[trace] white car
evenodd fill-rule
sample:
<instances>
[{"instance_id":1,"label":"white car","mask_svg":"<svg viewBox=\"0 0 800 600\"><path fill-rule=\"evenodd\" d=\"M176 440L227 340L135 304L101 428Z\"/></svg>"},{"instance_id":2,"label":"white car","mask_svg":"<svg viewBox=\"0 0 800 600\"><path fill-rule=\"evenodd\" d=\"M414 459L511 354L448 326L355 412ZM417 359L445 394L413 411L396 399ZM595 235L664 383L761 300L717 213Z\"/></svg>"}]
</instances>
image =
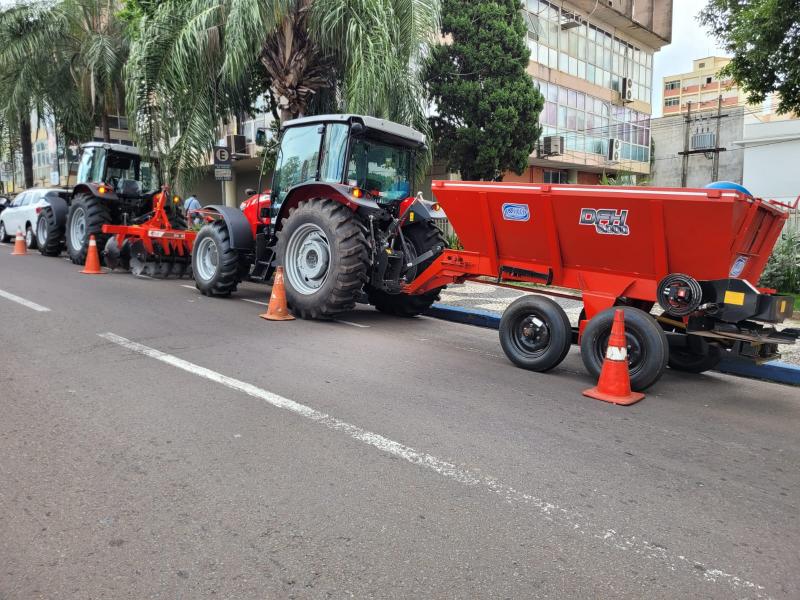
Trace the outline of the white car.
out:
<instances>
[{"instance_id":1,"label":"white car","mask_svg":"<svg viewBox=\"0 0 800 600\"><path fill-rule=\"evenodd\" d=\"M18 194L7 208L0 213L0 242L5 242L14 237L19 229L23 232L28 250L37 248L36 230L38 217L43 208L49 205L47 198L53 194L69 200L70 195L66 190L58 188L33 188Z\"/></svg>"}]
</instances>

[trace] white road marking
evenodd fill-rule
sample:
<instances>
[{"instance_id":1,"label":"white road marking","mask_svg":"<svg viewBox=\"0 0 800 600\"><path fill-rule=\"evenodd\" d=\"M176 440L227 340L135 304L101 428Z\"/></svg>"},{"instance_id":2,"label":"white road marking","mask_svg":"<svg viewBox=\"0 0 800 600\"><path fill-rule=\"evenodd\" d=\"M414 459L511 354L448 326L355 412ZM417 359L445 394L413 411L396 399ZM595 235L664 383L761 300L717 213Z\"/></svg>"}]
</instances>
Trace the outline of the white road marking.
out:
<instances>
[{"instance_id":1,"label":"white road marking","mask_svg":"<svg viewBox=\"0 0 800 600\"><path fill-rule=\"evenodd\" d=\"M243 298L239 298L240 300L254 304L260 305L263 306L268 306L268 303L266 302L249 299Z\"/></svg>"},{"instance_id":2,"label":"white road marking","mask_svg":"<svg viewBox=\"0 0 800 600\"><path fill-rule=\"evenodd\" d=\"M197 290L196 286L194 286L186 284L180 284L182 288L183 287L189 289L195 290L196 291L200 291L198 290Z\"/></svg>"},{"instance_id":3,"label":"white road marking","mask_svg":"<svg viewBox=\"0 0 800 600\"><path fill-rule=\"evenodd\" d=\"M51 309L38 304L2 290L0 290L0 297L2 297L31 309L38 312L49 312Z\"/></svg>"},{"instance_id":4,"label":"white road marking","mask_svg":"<svg viewBox=\"0 0 800 600\"><path fill-rule=\"evenodd\" d=\"M132 351L264 401L272 406L289 411L375 448L382 452L435 472L445 478L470 487L482 487L509 503L533 507L547 520L570 530L575 534L596 539L620 551L629 552L658 563L669 572L679 570L709 583L723 583L738 591L746 590L754 598L768 598L763 587L729 572L712 567L682 555L675 555L660 545L651 543L639 536L622 534L611 528L601 528L590 522L579 512L560 507L543 499L516 489L491 476L477 473L339 419L310 407L260 388L112 333L97 334L104 339Z\"/></svg>"},{"instance_id":5,"label":"white road marking","mask_svg":"<svg viewBox=\"0 0 800 600\"><path fill-rule=\"evenodd\" d=\"M335 321L335 322L355 327L360 328L370 328L370 326L368 325L361 324L343 320L337 320L339 319L333 321Z\"/></svg>"}]
</instances>

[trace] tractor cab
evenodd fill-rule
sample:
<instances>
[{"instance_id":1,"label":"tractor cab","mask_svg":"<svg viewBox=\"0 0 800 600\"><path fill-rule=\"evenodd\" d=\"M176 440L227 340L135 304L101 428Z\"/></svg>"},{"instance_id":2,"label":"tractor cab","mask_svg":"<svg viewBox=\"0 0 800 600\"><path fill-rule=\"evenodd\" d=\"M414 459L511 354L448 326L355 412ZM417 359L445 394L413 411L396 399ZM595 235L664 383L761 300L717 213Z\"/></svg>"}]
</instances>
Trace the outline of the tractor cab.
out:
<instances>
[{"instance_id":1,"label":"tractor cab","mask_svg":"<svg viewBox=\"0 0 800 600\"><path fill-rule=\"evenodd\" d=\"M293 206L292 197L310 184L318 183L338 192L349 201L362 202L390 209L411 196L417 153L426 150L425 136L411 128L374 117L354 115L323 115L296 119L285 123L272 184L272 215L278 222L286 212L283 208L288 199Z\"/></svg>"},{"instance_id":2,"label":"tractor cab","mask_svg":"<svg viewBox=\"0 0 800 600\"><path fill-rule=\"evenodd\" d=\"M159 190L160 184L157 163L143 159L134 147L98 142L90 142L82 146L82 152L77 174L77 186L84 184L93 187L104 187L121 199L130 199L150 196Z\"/></svg>"}]
</instances>

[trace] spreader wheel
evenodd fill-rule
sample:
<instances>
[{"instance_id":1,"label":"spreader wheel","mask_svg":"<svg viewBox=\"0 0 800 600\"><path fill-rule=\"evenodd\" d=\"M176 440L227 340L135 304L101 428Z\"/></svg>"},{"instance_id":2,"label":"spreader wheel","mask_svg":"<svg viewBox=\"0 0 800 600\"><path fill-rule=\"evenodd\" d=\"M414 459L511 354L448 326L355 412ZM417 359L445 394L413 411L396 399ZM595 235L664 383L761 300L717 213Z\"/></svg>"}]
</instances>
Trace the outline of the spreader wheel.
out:
<instances>
[{"instance_id":1,"label":"spreader wheel","mask_svg":"<svg viewBox=\"0 0 800 600\"><path fill-rule=\"evenodd\" d=\"M504 312L500 324L500 343L507 357L516 365L522 368L539 372L545 372L555 367L563 361L569 350L572 338L570 322L564 310L555 302L542 296L526 295L514 301Z\"/></svg>"},{"instance_id":2,"label":"spreader wheel","mask_svg":"<svg viewBox=\"0 0 800 600\"><path fill-rule=\"evenodd\" d=\"M242 278L240 266L241 258L237 250L233 248L227 226L224 221L219 220L205 225L198 234L193 247L191 268L197 289L205 296L228 296L235 291Z\"/></svg>"},{"instance_id":3,"label":"spreader wheel","mask_svg":"<svg viewBox=\"0 0 800 600\"><path fill-rule=\"evenodd\" d=\"M590 320L583 333L581 340L581 357L587 370L594 379L599 376L605 356L615 313L618 308L623 308L631 388L637 391L643 390L652 385L660 378L666 368L669 355L669 347L666 334L651 315L635 307L612 307L599 313Z\"/></svg>"},{"instance_id":4,"label":"spreader wheel","mask_svg":"<svg viewBox=\"0 0 800 600\"><path fill-rule=\"evenodd\" d=\"M719 345L701 340L700 348L670 348L668 366L674 370L697 374L716 368L722 359L723 355L723 351Z\"/></svg>"}]
</instances>

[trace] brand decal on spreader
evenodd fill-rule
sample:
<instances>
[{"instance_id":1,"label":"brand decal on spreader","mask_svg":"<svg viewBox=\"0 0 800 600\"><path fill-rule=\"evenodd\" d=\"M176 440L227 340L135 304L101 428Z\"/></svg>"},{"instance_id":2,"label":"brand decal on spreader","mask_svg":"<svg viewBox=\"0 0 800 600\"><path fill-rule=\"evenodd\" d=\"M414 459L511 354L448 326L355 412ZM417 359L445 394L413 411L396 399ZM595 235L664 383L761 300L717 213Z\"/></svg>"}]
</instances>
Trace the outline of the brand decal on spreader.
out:
<instances>
[{"instance_id":1,"label":"brand decal on spreader","mask_svg":"<svg viewBox=\"0 0 800 600\"><path fill-rule=\"evenodd\" d=\"M736 260L731 268L729 276L734 278L738 278L744 270L748 262L748 258L744 256L739 256Z\"/></svg>"},{"instance_id":2,"label":"brand decal on spreader","mask_svg":"<svg viewBox=\"0 0 800 600\"><path fill-rule=\"evenodd\" d=\"M581 208L579 224L583 225L594 226L596 232L600 234L611 235L619 235L626 236L630 234L630 229L627 224L628 210L601 209Z\"/></svg>"},{"instance_id":3,"label":"brand decal on spreader","mask_svg":"<svg viewBox=\"0 0 800 600\"><path fill-rule=\"evenodd\" d=\"M529 221L530 215L529 207L527 204L509 203L504 203L502 206L503 219L511 221Z\"/></svg>"}]
</instances>

